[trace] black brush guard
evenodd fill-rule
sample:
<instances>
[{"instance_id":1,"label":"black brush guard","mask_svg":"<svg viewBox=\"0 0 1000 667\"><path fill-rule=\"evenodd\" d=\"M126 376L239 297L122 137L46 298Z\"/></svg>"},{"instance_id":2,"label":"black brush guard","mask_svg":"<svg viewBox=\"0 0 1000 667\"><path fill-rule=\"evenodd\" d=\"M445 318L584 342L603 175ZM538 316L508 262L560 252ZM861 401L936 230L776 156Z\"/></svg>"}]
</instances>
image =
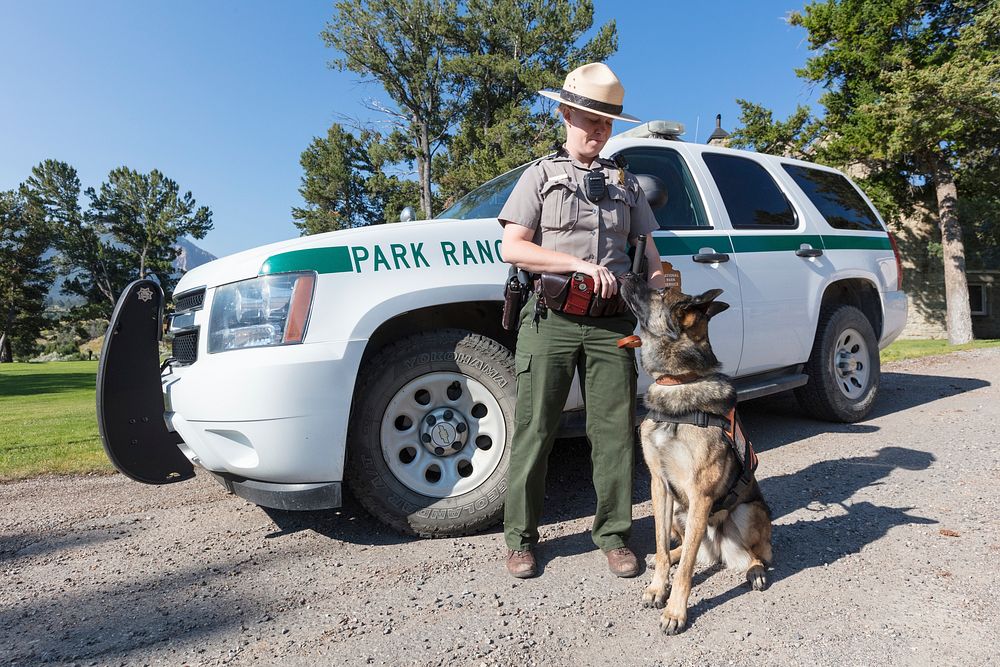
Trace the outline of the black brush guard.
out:
<instances>
[{"instance_id":1,"label":"black brush guard","mask_svg":"<svg viewBox=\"0 0 1000 667\"><path fill-rule=\"evenodd\" d=\"M99 431L106 454L117 469L134 480L149 484L168 484L192 478L194 474L193 466L176 445L182 442L178 434L168 430L165 421L158 345L163 333L163 293L156 281L138 280L128 286L118 300L104 342L98 368L96 399Z\"/></svg>"}]
</instances>

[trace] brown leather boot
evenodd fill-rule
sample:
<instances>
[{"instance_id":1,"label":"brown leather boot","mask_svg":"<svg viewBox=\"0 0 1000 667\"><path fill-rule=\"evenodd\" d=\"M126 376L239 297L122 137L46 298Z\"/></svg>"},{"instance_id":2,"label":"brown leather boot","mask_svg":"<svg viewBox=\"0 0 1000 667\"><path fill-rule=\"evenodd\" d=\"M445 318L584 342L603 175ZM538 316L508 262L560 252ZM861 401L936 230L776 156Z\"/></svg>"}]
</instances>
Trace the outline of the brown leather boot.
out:
<instances>
[{"instance_id":1,"label":"brown leather boot","mask_svg":"<svg viewBox=\"0 0 1000 667\"><path fill-rule=\"evenodd\" d=\"M513 577L522 579L534 577L537 573L536 561L531 550L518 551L510 550L506 560L506 566L508 571Z\"/></svg>"},{"instance_id":2,"label":"brown leather boot","mask_svg":"<svg viewBox=\"0 0 1000 667\"><path fill-rule=\"evenodd\" d=\"M638 576L639 570L639 563L634 553L627 547L620 547L606 552L606 556L608 561L609 570L616 576L626 578Z\"/></svg>"}]
</instances>

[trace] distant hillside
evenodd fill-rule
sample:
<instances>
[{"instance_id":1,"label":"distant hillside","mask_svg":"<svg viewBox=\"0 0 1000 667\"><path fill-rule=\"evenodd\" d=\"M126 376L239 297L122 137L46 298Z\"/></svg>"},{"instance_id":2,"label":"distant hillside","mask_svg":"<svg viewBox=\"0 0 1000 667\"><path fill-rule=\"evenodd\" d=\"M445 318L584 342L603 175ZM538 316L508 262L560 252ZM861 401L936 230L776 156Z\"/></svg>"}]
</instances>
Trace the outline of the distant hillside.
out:
<instances>
[{"instance_id":1,"label":"distant hillside","mask_svg":"<svg viewBox=\"0 0 1000 667\"><path fill-rule=\"evenodd\" d=\"M178 274L188 271L201 265L217 259L217 257L201 248L187 238L183 238L178 243L176 247L180 248L181 253L174 262L174 268Z\"/></svg>"},{"instance_id":2,"label":"distant hillside","mask_svg":"<svg viewBox=\"0 0 1000 667\"><path fill-rule=\"evenodd\" d=\"M183 238L175 246L180 249L180 254L174 261L175 276L178 276L196 267L217 259L214 255L206 251L187 238ZM78 305L83 301L77 297L61 294L62 279L57 279L50 290L46 300L46 305L50 308L54 306L64 309Z\"/></svg>"}]
</instances>

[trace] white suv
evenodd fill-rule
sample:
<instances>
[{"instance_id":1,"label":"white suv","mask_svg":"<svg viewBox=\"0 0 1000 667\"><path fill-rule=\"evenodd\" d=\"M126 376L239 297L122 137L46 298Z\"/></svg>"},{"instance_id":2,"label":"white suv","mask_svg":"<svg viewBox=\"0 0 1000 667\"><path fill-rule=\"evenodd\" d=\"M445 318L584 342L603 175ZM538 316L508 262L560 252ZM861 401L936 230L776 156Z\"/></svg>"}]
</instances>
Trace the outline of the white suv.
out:
<instances>
[{"instance_id":1,"label":"white suv","mask_svg":"<svg viewBox=\"0 0 1000 667\"><path fill-rule=\"evenodd\" d=\"M501 517L514 401L513 335L501 328L502 287L508 270L500 255L500 227L495 218L524 167L487 182L434 220L358 228L290 240L223 258L189 271L177 285L171 322L174 355L161 368L156 353L163 307L160 289L148 280L132 284L121 297L106 341L98 379L99 420L106 451L122 472L147 483L168 483L192 477L194 463L214 474L230 491L261 505L292 510L339 507L343 481L371 513L396 529L422 535L457 535L485 528ZM907 319L898 252L870 200L841 172L798 160L674 141L669 125L653 122L609 140L604 156L622 155L642 183L662 229L652 235L661 258L679 272L685 293L721 287L731 308L713 320L710 337L725 372L734 377L742 400L793 388L806 411L825 420L858 421L870 411L879 383L879 350L897 337ZM565 431L580 431L581 394L574 389L566 406Z\"/></svg>"}]
</instances>

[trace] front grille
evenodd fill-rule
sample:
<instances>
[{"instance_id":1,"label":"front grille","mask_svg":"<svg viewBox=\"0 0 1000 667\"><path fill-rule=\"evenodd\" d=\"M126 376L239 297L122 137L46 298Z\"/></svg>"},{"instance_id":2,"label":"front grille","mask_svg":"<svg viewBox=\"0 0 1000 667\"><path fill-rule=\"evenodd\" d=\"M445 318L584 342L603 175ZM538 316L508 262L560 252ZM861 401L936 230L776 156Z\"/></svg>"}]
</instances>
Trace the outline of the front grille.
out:
<instances>
[{"instance_id":1,"label":"front grille","mask_svg":"<svg viewBox=\"0 0 1000 667\"><path fill-rule=\"evenodd\" d=\"M199 330L197 329L175 333L172 344L172 357L178 362L184 364L190 364L197 361Z\"/></svg>"},{"instance_id":2,"label":"front grille","mask_svg":"<svg viewBox=\"0 0 1000 667\"><path fill-rule=\"evenodd\" d=\"M200 289L184 293L180 295L175 295L174 299L175 307L175 313L180 313L188 311L200 309L203 305L205 296L205 288Z\"/></svg>"}]
</instances>

